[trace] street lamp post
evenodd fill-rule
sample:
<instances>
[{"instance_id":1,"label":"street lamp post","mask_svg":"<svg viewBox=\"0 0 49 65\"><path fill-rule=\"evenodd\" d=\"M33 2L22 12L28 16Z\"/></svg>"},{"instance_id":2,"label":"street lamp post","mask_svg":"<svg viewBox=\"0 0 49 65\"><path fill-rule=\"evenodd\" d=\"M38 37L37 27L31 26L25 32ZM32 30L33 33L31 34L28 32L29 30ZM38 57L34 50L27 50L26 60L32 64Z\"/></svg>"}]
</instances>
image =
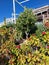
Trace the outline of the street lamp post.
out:
<instances>
[{"instance_id":1,"label":"street lamp post","mask_svg":"<svg viewBox=\"0 0 49 65\"><path fill-rule=\"evenodd\" d=\"M13 0L13 15L12 13L14 23L16 23L16 17L17 13L16 15L15 3L16 2L22 7L24 8L21 4L26 2L30 0L21 1L23 2L18 2L17 0Z\"/></svg>"}]
</instances>

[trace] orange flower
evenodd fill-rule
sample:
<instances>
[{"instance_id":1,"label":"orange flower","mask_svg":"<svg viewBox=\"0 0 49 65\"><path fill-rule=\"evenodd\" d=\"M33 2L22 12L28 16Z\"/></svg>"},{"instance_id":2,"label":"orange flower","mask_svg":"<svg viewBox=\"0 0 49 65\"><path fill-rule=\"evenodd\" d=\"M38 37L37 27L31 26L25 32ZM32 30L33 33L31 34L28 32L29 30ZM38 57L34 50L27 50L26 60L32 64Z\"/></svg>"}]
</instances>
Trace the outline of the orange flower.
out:
<instances>
[{"instance_id":1,"label":"orange flower","mask_svg":"<svg viewBox=\"0 0 49 65\"><path fill-rule=\"evenodd\" d=\"M49 22L46 22L45 25L47 27L49 27Z\"/></svg>"}]
</instances>

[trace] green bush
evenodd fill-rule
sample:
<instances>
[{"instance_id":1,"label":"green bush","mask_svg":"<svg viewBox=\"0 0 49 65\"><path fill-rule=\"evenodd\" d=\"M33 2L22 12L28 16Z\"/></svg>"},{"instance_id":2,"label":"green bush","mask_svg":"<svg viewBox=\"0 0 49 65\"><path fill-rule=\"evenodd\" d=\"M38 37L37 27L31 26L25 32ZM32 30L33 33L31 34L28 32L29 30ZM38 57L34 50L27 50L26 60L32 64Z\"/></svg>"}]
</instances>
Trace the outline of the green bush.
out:
<instances>
[{"instance_id":1,"label":"green bush","mask_svg":"<svg viewBox=\"0 0 49 65\"><path fill-rule=\"evenodd\" d=\"M36 26L37 26L36 35L38 36L44 31L46 31L46 29L43 24L44 23L40 22L38 23L37 21Z\"/></svg>"}]
</instances>

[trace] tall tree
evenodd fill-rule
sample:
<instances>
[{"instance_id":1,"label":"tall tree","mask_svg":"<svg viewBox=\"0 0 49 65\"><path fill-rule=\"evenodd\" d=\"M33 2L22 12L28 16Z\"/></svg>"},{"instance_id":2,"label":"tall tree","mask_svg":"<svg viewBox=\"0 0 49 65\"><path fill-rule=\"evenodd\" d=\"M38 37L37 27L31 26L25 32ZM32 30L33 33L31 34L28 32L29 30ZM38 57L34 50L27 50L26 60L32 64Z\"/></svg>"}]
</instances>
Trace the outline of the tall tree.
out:
<instances>
[{"instance_id":1,"label":"tall tree","mask_svg":"<svg viewBox=\"0 0 49 65\"><path fill-rule=\"evenodd\" d=\"M25 8L23 13L20 14L16 22L16 26L17 30L21 31L24 38L26 35L26 38L28 38L28 34L29 35L34 32L35 32L35 23L37 19L35 15L36 14L34 14L32 9L29 9Z\"/></svg>"}]
</instances>

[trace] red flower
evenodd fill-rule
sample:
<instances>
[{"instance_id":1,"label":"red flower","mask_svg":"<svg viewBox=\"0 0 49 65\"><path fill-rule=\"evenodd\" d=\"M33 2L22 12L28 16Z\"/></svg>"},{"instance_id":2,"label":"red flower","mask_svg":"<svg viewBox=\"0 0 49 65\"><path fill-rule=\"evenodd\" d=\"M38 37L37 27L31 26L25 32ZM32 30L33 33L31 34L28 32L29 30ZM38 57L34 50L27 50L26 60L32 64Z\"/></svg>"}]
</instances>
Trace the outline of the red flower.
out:
<instances>
[{"instance_id":1,"label":"red flower","mask_svg":"<svg viewBox=\"0 0 49 65\"><path fill-rule=\"evenodd\" d=\"M19 49L20 49L20 45L17 45L16 48Z\"/></svg>"},{"instance_id":2,"label":"red flower","mask_svg":"<svg viewBox=\"0 0 49 65\"><path fill-rule=\"evenodd\" d=\"M45 35L46 33L47 32L42 32L42 35Z\"/></svg>"},{"instance_id":3,"label":"red flower","mask_svg":"<svg viewBox=\"0 0 49 65\"><path fill-rule=\"evenodd\" d=\"M46 47L49 48L49 46Z\"/></svg>"}]
</instances>

